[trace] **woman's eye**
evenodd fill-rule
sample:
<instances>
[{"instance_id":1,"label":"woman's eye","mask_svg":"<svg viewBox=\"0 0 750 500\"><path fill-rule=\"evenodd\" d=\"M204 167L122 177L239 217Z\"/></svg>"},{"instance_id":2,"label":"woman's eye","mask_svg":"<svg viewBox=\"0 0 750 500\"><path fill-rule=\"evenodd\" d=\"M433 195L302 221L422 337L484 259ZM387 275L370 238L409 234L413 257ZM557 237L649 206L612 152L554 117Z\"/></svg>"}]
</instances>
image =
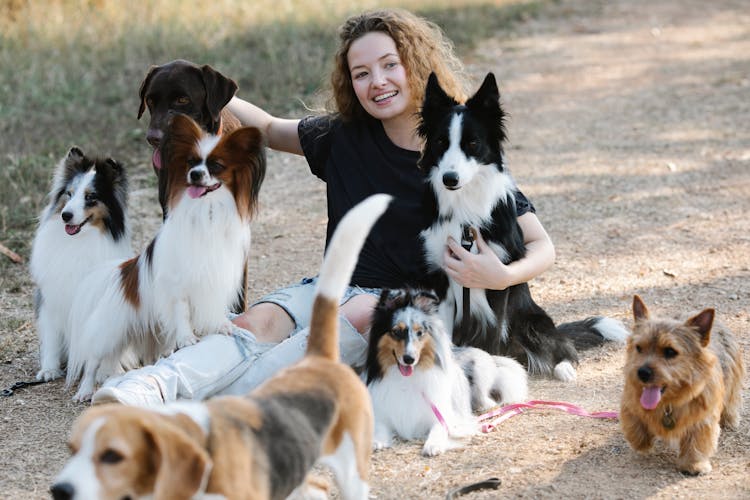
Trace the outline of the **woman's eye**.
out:
<instances>
[{"instance_id":1,"label":"woman's eye","mask_svg":"<svg viewBox=\"0 0 750 500\"><path fill-rule=\"evenodd\" d=\"M364 78L368 74L365 72L359 72L354 75L354 79L356 79L356 80Z\"/></svg>"}]
</instances>

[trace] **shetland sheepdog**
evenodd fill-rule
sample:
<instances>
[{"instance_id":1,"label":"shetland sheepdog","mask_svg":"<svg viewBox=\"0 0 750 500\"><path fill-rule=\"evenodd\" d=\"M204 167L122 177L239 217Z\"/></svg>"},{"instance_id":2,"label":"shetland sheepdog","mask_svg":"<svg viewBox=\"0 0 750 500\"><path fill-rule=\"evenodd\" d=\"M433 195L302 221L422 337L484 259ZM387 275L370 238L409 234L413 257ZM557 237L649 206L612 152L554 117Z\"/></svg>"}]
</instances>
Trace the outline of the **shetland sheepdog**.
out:
<instances>
[{"instance_id":1,"label":"shetland sheepdog","mask_svg":"<svg viewBox=\"0 0 750 500\"><path fill-rule=\"evenodd\" d=\"M445 322L453 331L452 339L455 344L475 346L494 354L509 355L524 364L531 373L554 376L565 381L576 379L575 366L578 361L577 349L599 345L606 340L624 341L628 333L622 324L612 318L594 317L557 326L544 310L534 302L526 282L503 290L470 289L470 318L463 318L463 288L443 271L443 257L448 236L460 242L466 229L477 231L505 264L521 259L525 254L524 236L518 223L515 204L516 185L505 165L503 146L506 137L503 111L494 75L490 72L474 96L462 105L444 92L433 73L428 80L418 133L426 140L418 166L426 173L431 195L432 223L422 234L430 274L423 284L436 290L442 302L441 313ZM470 251L477 252L475 243Z\"/></svg>"},{"instance_id":2,"label":"shetland sheepdog","mask_svg":"<svg viewBox=\"0 0 750 500\"><path fill-rule=\"evenodd\" d=\"M467 437L478 432L477 420L472 412L485 410L497 405L526 399L528 386L526 371L520 363L508 357L493 356L475 347L454 347L438 313L438 297L429 291L409 290L384 290L374 312L370 335L366 368L366 383L372 399L375 422L374 449L390 448L394 435L404 439L425 439L422 454L429 456L437 455L460 444L453 439Z\"/></svg>"},{"instance_id":3,"label":"shetland sheepdog","mask_svg":"<svg viewBox=\"0 0 750 500\"><path fill-rule=\"evenodd\" d=\"M113 259L124 259L133 255L127 218L127 176L122 166L114 160L88 158L78 147L73 147L57 165L48 197L48 203L40 217L31 252L30 271L36 286L35 297L36 320L40 346L40 369L36 376L38 380L48 381L62 376L71 335L68 319L75 291L94 266Z\"/></svg>"},{"instance_id":4,"label":"shetland sheepdog","mask_svg":"<svg viewBox=\"0 0 750 500\"><path fill-rule=\"evenodd\" d=\"M75 297L71 318L76 333L71 340L67 377L68 386L82 378L74 400L90 399L96 381L100 382L117 371L117 361L128 347L144 362L153 362L160 355L197 342L197 335L232 332L227 314L241 280L250 242L250 221L256 210L258 194L266 170L264 140L258 128L246 127L222 136L209 135L201 130L192 119L184 115L175 115L165 135L163 149L165 168L169 169L167 192L168 215L159 231L143 253L129 260L111 262L95 270Z\"/></svg>"}]
</instances>

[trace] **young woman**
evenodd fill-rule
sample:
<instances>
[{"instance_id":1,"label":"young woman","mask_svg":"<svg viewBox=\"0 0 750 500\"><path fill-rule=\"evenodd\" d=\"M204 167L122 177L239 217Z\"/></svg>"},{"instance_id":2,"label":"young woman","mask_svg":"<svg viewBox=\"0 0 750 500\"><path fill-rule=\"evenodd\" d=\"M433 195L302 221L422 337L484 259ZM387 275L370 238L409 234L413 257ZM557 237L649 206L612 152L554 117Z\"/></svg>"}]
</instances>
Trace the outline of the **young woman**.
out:
<instances>
[{"instance_id":1,"label":"young woman","mask_svg":"<svg viewBox=\"0 0 750 500\"><path fill-rule=\"evenodd\" d=\"M397 288L418 283L422 270L422 244L419 233L430 222L421 204L427 187L417 167L421 142L415 131L428 74L434 70L445 90L462 100L465 96L462 69L448 41L437 26L402 9L367 12L348 19L339 30L340 43L331 77L332 113L298 120L278 118L237 97L228 104L243 124L258 127L266 134L270 148L305 156L312 173L327 183L328 238L342 217L353 206L373 193L389 193L396 200L372 231L362 251L340 310L341 359L356 367L364 362L371 311L376 304L380 288ZM93 397L94 404L114 400L131 404L150 404L179 399L200 399L217 394L239 394L247 392L281 368L299 359L304 351L316 280L307 278L300 283L266 296L233 321L237 326L234 336L210 335L156 363L108 381ZM527 247L527 257L505 266L484 244L479 254L470 254L452 239L446 242L446 271L464 286L499 289L530 280L548 268L555 259L554 247L528 201L519 191L516 204Z\"/></svg>"}]
</instances>

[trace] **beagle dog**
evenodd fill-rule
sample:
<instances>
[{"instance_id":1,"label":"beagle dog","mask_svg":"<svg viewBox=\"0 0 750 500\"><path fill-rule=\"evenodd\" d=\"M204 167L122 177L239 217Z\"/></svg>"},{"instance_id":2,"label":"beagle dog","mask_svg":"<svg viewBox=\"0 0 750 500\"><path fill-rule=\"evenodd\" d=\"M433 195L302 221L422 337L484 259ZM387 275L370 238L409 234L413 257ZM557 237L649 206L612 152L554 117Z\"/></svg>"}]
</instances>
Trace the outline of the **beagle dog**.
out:
<instances>
[{"instance_id":1,"label":"beagle dog","mask_svg":"<svg viewBox=\"0 0 750 500\"><path fill-rule=\"evenodd\" d=\"M51 486L54 499L126 498L181 499L193 498L283 499L306 488L320 488L305 479L311 469L319 461L332 469L342 497L348 499L366 499L373 431L373 413L367 389L352 369L339 361L338 328L338 306L370 228L386 209L392 198L387 195L374 195L357 205L343 218L330 242L319 276L306 354L300 361L281 371L245 397L221 396L202 402L180 401L157 408L138 408L114 404L92 407L82 414L73 426L69 443L72 455Z\"/></svg>"}]
</instances>

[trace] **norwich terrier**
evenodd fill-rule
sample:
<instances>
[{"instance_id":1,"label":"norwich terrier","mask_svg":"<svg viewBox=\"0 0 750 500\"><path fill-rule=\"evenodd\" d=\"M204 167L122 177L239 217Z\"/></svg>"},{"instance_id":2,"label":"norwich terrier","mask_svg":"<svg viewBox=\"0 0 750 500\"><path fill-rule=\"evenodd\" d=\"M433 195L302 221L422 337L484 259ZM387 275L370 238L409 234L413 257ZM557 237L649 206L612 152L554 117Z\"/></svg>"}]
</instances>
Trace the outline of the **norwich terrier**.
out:
<instances>
[{"instance_id":1,"label":"norwich terrier","mask_svg":"<svg viewBox=\"0 0 750 500\"><path fill-rule=\"evenodd\" d=\"M716 451L721 426L730 429L735 429L739 423L742 404L742 380L744 371L740 348L729 330L714 320L714 309L706 309L683 320L650 319L647 307L639 296L635 295L633 300L634 330L628 341L625 368L625 384L621 404L621 424L626 439L636 451L643 452L650 450L656 436L679 448L678 466L682 472L693 475L704 474L711 471L710 459Z\"/></svg>"}]
</instances>

